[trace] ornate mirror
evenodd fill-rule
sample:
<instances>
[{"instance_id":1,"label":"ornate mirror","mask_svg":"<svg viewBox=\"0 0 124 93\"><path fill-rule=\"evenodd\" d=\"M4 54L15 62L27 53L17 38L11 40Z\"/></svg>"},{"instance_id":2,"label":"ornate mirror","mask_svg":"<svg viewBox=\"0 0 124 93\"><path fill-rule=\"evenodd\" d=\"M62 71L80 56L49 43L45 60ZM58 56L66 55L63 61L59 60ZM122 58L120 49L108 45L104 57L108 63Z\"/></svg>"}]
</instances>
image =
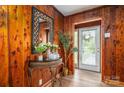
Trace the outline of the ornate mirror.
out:
<instances>
[{"instance_id":1,"label":"ornate mirror","mask_svg":"<svg viewBox=\"0 0 124 93\"><path fill-rule=\"evenodd\" d=\"M38 44L42 42L45 43L49 42L53 43L53 29L54 31L53 27L54 23L53 18L52 18L39 10L37 8L33 7L32 8L32 53L38 53L36 52L34 47Z\"/></svg>"}]
</instances>

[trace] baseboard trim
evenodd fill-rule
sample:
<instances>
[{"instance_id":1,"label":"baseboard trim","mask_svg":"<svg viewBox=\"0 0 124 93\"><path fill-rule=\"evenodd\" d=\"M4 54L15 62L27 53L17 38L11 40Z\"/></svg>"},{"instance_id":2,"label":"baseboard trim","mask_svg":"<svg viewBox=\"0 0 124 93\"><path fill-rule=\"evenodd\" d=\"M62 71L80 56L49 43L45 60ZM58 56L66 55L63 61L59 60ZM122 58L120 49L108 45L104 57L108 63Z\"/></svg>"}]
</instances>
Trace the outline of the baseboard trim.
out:
<instances>
[{"instance_id":1,"label":"baseboard trim","mask_svg":"<svg viewBox=\"0 0 124 93\"><path fill-rule=\"evenodd\" d=\"M107 80L103 81L103 82L109 85L115 86L118 87L124 87L124 82L122 82L115 80Z\"/></svg>"}]
</instances>

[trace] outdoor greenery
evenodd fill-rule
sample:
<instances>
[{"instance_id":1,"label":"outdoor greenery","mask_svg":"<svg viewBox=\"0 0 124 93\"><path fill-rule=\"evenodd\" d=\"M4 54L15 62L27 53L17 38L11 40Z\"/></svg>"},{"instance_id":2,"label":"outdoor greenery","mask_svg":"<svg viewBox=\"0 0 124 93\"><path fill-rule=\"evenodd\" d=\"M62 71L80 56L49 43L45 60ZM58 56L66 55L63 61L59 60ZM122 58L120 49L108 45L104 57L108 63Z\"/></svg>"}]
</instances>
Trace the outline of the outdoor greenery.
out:
<instances>
[{"instance_id":1,"label":"outdoor greenery","mask_svg":"<svg viewBox=\"0 0 124 93\"><path fill-rule=\"evenodd\" d=\"M89 56L93 56L95 53L95 40L93 39L95 39L93 35L92 34L94 33L90 33L90 34L87 39L86 37L85 39L86 35L84 32L83 39L83 49L82 47L83 51L84 61L86 58L87 60Z\"/></svg>"}]
</instances>

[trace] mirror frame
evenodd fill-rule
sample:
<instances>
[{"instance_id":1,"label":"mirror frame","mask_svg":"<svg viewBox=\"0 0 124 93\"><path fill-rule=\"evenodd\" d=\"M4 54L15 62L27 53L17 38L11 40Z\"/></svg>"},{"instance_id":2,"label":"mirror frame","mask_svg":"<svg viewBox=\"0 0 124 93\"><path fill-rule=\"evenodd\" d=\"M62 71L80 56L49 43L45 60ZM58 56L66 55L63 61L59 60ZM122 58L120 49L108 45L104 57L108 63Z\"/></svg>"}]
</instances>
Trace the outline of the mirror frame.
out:
<instances>
[{"instance_id":1,"label":"mirror frame","mask_svg":"<svg viewBox=\"0 0 124 93\"><path fill-rule=\"evenodd\" d=\"M50 29L49 40L48 41L52 43L53 43L54 28L54 18L51 17L41 11L36 8L32 6L32 36L31 40L32 44L31 47L31 51L33 54L37 53L39 53L35 51L34 46L36 46L38 43L39 34L40 30L40 23L39 18L46 20L48 23L49 21Z\"/></svg>"}]
</instances>

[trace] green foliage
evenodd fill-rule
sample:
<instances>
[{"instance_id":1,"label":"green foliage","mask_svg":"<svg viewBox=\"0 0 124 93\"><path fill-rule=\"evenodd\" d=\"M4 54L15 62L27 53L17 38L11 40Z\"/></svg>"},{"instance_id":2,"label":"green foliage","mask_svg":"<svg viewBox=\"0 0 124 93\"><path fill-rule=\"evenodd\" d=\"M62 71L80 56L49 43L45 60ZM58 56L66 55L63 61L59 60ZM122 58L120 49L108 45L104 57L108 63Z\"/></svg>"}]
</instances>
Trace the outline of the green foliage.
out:
<instances>
[{"instance_id":1,"label":"green foliage","mask_svg":"<svg viewBox=\"0 0 124 93\"><path fill-rule=\"evenodd\" d=\"M73 52L78 52L78 48L74 47L73 50Z\"/></svg>"},{"instance_id":2,"label":"green foliage","mask_svg":"<svg viewBox=\"0 0 124 93\"><path fill-rule=\"evenodd\" d=\"M69 39L69 35L68 34L64 34L61 32L59 32L59 39L63 46L65 50L66 48L66 51L68 51L71 45L70 46L71 40ZM75 47L74 49L73 47L71 52L77 52L78 50L79 49Z\"/></svg>"},{"instance_id":3,"label":"green foliage","mask_svg":"<svg viewBox=\"0 0 124 93\"><path fill-rule=\"evenodd\" d=\"M69 43L70 39L69 41L69 36L70 35L64 34L61 32L59 32L59 39L65 49L68 50L69 48Z\"/></svg>"},{"instance_id":4,"label":"green foliage","mask_svg":"<svg viewBox=\"0 0 124 93\"><path fill-rule=\"evenodd\" d=\"M45 53L48 48L48 45L44 44L45 43L42 43L38 44L36 47L35 45L35 50L40 53Z\"/></svg>"},{"instance_id":5,"label":"green foliage","mask_svg":"<svg viewBox=\"0 0 124 93\"><path fill-rule=\"evenodd\" d=\"M62 46L64 50L63 54L64 52L64 68L65 68L64 72L68 74L68 61L70 57L73 52L77 52L79 50L75 47L76 48L71 47L73 46L73 43L71 37L67 34L65 32L65 34L61 32L58 33L59 37L59 40L62 45Z\"/></svg>"},{"instance_id":6,"label":"green foliage","mask_svg":"<svg viewBox=\"0 0 124 93\"><path fill-rule=\"evenodd\" d=\"M86 49L87 53L95 53L95 44L94 46L95 42L93 41L95 41L93 37L88 38L87 40L85 39L83 39L84 46L82 46Z\"/></svg>"},{"instance_id":7,"label":"green foliage","mask_svg":"<svg viewBox=\"0 0 124 93\"><path fill-rule=\"evenodd\" d=\"M39 43L36 47L35 45L35 50L40 53L44 53L49 49L53 50L54 48L54 50L58 48L58 45L47 43Z\"/></svg>"},{"instance_id":8,"label":"green foliage","mask_svg":"<svg viewBox=\"0 0 124 93\"><path fill-rule=\"evenodd\" d=\"M58 45L54 44L53 43L50 47L51 51L54 52L55 52L56 49L59 48Z\"/></svg>"}]
</instances>

